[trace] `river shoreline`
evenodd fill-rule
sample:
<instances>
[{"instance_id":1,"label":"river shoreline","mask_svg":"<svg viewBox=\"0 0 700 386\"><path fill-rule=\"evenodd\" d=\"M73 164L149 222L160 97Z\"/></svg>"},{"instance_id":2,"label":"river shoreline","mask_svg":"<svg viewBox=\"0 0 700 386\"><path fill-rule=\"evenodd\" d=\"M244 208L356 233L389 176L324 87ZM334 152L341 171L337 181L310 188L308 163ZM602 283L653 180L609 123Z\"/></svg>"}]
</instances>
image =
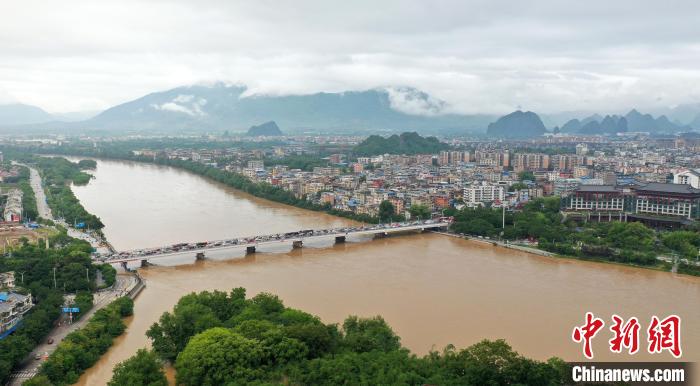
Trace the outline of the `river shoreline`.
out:
<instances>
[{"instance_id":1,"label":"river shoreline","mask_svg":"<svg viewBox=\"0 0 700 386\"><path fill-rule=\"evenodd\" d=\"M622 265L605 266L585 260L558 259L515 249L495 248L487 241L476 242L427 232L419 234L333 245L310 245L294 250L264 250L252 255L235 255L192 263L192 260L144 268L141 272L149 287L137 297L134 316L126 333L80 381L82 385L106 384L115 364L131 356L137 349L149 346L145 331L183 295L204 290L227 290L240 286L248 289L249 296L263 291L275 293L290 306L318 314L325 323L340 323L350 314L365 316L382 315L403 339L404 345L419 356L450 344L464 348L483 339L505 338L520 354L538 359L554 356L576 361L581 349L570 341L571 330L588 310L606 318L613 313L644 318L649 315L676 313L684 316L685 325L700 323L700 312L683 302L667 302L667 293L688 300L700 298L700 281L693 277L672 278L657 271ZM296 208L254 197L187 171L145 163L99 158L97 177L87 186L75 187L75 193L88 210L104 219L106 235L118 249L150 245L165 245L175 239L203 240L220 237L327 227L349 221L325 214ZM686 334L688 358L699 358L700 334L690 329ZM600 339L601 360L651 360L668 358L643 356L624 358L609 355ZM537 321L547 318L545 325Z\"/></svg>"},{"instance_id":2,"label":"river shoreline","mask_svg":"<svg viewBox=\"0 0 700 386\"><path fill-rule=\"evenodd\" d=\"M519 246L514 244L500 242L493 240L486 240L473 236L463 236L447 231L449 232L439 232L445 235L457 237L466 237L474 241L491 244L495 243L502 248L520 250L525 252L543 256L569 259L583 261L625 266L642 269L652 270L676 274L676 272L668 271L658 266L646 266L610 261L593 257L589 258L585 258L574 256L562 255L536 248ZM132 158L109 157L89 155L61 154L54 154L51 156L76 157L86 157L92 159L98 159L133 162L171 167L180 170L199 176L217 184L233 189L245 195L249 195L258 199L267 201L278 204L287 205L286 203L275 201L246 192L214 179L203 174L197 173L188 169L174 165L160 163L141 159L136 157ZM314 210L306 208L300 208L293 205L288 206L317 213L319 212L345 219L348 217L336 215L323 210ZM696 275L680 274L687 276L694 276Z\"/></svg>"}]
</instances>

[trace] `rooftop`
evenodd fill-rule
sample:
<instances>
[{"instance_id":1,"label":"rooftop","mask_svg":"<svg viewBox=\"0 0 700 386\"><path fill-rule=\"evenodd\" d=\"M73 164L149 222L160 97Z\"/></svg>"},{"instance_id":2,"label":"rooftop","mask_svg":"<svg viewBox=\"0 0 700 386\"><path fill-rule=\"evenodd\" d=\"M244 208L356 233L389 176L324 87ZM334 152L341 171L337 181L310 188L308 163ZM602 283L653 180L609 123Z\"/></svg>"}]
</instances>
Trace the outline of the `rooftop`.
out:
<instances>
[{"instance_id":1,"label":"rooftop","mask_svg":"<svg viewBox=\"0 0 700 386\"><path fill-rule=\"evenodd\" d=\"M618 192L620 191L616 186L612 185L581 185L577 191L580 192Z\"/></svg>"},{"instance_id":2,"label":"rooftop","mask_svg":"<svg viewBox=\"0 0 700 386\"><path fill-rule=\"evenodd\" d=\"M647 183L638 183L636 189L638 190L645 191L649 191L671 193L694 194L700 194L700 189L696 189L686 184L678 184L662 183L651 182Z\"/></svg>"}]
</instances>

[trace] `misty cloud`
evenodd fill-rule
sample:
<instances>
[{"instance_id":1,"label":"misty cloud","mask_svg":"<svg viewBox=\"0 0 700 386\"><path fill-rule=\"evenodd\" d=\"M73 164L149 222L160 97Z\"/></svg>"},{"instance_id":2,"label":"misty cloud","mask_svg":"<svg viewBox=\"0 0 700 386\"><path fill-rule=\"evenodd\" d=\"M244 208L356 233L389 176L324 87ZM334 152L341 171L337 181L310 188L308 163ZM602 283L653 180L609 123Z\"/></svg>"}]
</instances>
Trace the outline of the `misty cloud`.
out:
<instances>
[{"instance_id":1,"label":"misty cloud","mask_svg":"<svg viewBox=\"0 0 700 386\"><path fill-rule=\"evenodd\" d=\"M623 112L634 106L641 109L700 102L700 29L696 28L700 5L697 1L658 2L623 0L615 2L509 1L366 1L344 2L308 1L138 1L134 0L108 1L70 0L59 2L28 0L3 4L0 20L0 99L35 104L52 111L99 110L155 91L188 84L222 81L248 85L247 95L264 94L279 95L366 89L389 86L395 108L423 114L448 113L504 113L517 108L543 112L578 110ZM197 114L195 105L180 100L162 108ZM404 85L429 93L431 100L398 92Z\"/></svg>"}]
</instances>

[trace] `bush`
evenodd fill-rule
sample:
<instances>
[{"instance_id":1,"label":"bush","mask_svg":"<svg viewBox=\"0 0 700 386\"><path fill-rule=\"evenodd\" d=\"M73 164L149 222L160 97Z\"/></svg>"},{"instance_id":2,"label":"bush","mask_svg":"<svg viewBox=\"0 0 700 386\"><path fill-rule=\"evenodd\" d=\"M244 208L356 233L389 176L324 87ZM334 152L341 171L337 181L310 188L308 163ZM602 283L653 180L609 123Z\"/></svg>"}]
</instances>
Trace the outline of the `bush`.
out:
<instances>
[{"instance_id":1,"label":"bush","mask_svg":"<svg viewBox=\"0 0 700 386\"><path fill-rule=\"evenodd\" d=\"M105 282L104 287L111 287L116 281L117 270L110 264L103 264L99 266L99 269Z\"/></svg>"},{"instance_id":2,"label":"bush","mask_svg":"<svg viewBox=\"0 0 700 386\"><path fill-rule=\"evenodd\" d=\"M447 385L520 384L554 385L562 383L568 373L562 371L562 361L539 362L525 358L515 352L503 341L484 341L461 351L448 348L442 354L434 352L423 358L416 357L400 345L400 339L381 317L366 319L348 316L340 330L337 325L325 325L316 317L302 311L288 308L276 296L264 293L246 300L244 288L236 288L229 294L219 291L195 293L182 297L172 312L165 312L146 334L152 339L155 352L165 359L174 360L177 373L177 383L182 385L263 384L320 385L355 384L443 384Z\"/></svg>"},{"instance_id":3,"label":"bush","mask_svg":"<svg viewBox=\"0 0 700 386\"><path fill-rule=\"evenodd\" d=\"M166 377L161 364L156 355L149 351L140 348L134 356L116 365L114 369L112 379L109 381L108 386L167 386L168 384Z\"/></svg>"},{"instance_id":4,"label":"bush","mask_svg":"<svg viewBox=\"0 0 700 386\"><path fill-rule=\"evenodd\" d=\"M56 350L40 368L39 375L44 376L54 385L67 385L75 383L83 372L92 366L111 345L114 338L122 334L126 327L121 318L131 315L133 311L133 301L127 297L123 297L116 300L104 308L97 311L85 327L70 334L59 344Z\"/></svg>"}]
</instances>

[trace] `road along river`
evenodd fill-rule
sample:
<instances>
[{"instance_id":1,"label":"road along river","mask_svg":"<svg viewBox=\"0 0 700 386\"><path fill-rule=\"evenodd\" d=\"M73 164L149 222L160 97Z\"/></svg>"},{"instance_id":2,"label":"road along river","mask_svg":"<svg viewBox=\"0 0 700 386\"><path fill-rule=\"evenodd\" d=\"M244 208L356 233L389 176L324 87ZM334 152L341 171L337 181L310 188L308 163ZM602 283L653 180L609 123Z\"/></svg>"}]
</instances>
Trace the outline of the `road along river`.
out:
<instances>
[{"instance_id":1,"label":"road along river","mask_svg":"<svg viewBox=\"0 0 700 386\"><path fill-rule=\"evenodd\" d=\"M545 257L436 234L417 234L377 240L351 240L344 244L305 245L303 249L264 250L247 258L241 253L195 263L193 258L168 261L140 270L148 285L135 302L135 314L126 332L92 369L81 378L81 385L101 385L110 379L113 366L149 344L144 332L183 295L195 291L247 287L249 296L261 291L277 293L287 304L318 315L326 322L341 322L348 315L382 315L402 338L403 344L419 355L451 343L460 348L485 339L505 338L521 354L540 359L557 356L570 360L582 360L581 346L571 341L572 327L582 324L585 312L590 311L608 323L592 344L597 360L672 360L670 354L611 354L607 348L611 314L640 318L642 347L646 348L646 328L652 315L679 314L682 318L683 360L700 361L700 278L614 265ZM117 250L299 230L343 226L349 221L261 200L181 170L153 165L128 162L99 160L94 179L86 186L74 186L74 191L87 210L101 217L106 226L104 233Z\"/></svg>"}]
</instances>

